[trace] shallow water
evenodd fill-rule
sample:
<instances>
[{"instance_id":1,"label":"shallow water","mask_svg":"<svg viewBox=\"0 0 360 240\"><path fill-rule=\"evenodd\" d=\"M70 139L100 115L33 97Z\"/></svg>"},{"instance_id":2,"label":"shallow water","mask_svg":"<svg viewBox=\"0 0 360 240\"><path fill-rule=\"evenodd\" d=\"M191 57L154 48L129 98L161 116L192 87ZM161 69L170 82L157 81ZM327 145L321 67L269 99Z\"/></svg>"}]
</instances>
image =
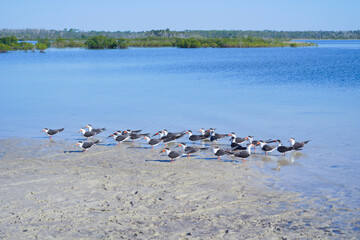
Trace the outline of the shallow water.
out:
<instances>
[{"instance_id":1,"label":"shallow water","mask_svg":"<svg viewBox=\"0 0 360 240\"><path fill-rule=\"evenodd\" d=\"M43 137L40 129L65 127L64 133L56 137L76 142L77 136L76 131L87 123L112 130L131 128L152 132L165 128L176 130L216 127L218 132L234 131L240 136L254 135L258 139L280 139L287 144L288 138L293 137L300 141L311 139L310 143L299 153L284 158L273 152L269 158L264 158L262 166L258 169L274 175L275 186L299 192L319 200L326 198L355 208L359 206L360 193L359 180L360 160L357 154L360 116L360 41L315 41L320 47L302 48L213 49L143 48L134 48L118 50L48 49L45 54L29 52L14 52L0 55L1 88L0 93L0 137Z\"/></svg>"}]
</instances>

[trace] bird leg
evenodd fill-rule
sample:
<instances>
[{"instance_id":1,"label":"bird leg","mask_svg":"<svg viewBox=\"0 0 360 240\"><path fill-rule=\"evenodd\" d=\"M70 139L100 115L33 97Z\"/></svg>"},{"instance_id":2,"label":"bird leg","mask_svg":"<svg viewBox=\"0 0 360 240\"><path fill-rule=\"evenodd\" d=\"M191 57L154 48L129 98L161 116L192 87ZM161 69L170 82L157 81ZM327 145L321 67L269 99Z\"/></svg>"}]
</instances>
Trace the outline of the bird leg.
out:
<instances>
[{"instance_id":1,"label":"bird leg","mask_svg":"<svg viewBox=\"0 0 360 240\"><path fill-rule=\"evenodd\" d=\"M188 159L190 156L190 154L188 154Z\"/></svg>"},{"instance_id":2,"label":"bird leg","mask_svg":"<svg viewBox=\"0 0 360 240\"><path fill-rule=\"evenodd\" d=\"M152 151L153 150L153 146L151 146Z\"/></svg>"}]
</instances>

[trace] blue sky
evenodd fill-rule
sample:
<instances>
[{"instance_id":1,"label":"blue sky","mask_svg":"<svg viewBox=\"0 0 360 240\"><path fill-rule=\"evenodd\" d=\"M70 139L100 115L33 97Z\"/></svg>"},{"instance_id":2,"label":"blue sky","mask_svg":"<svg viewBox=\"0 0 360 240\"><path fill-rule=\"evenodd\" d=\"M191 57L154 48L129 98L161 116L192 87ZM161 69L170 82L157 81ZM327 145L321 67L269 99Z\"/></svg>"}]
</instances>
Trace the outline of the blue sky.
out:
<instances>
[{"instance_id":1,"label":"blue sky","mask_svg":"<svg viewBox=\"0 0 360 240\"><path fill-rule=\"evenodd\" d=\"M136 1L105 0L101 1L89 0L64 0L60 1L46 0L36 0L32 1L17 0L3 2L0 17L0 28L9 28L13 29L26 28L40 28L61 30L65 28L74 28L82 30L133 31L141 31L170 28L172 30L263 30L360 30L360 0L274 0L270 1L258 0L220 0L193 0L169 1L162 0Z\"/></svg>"}]
</instances>

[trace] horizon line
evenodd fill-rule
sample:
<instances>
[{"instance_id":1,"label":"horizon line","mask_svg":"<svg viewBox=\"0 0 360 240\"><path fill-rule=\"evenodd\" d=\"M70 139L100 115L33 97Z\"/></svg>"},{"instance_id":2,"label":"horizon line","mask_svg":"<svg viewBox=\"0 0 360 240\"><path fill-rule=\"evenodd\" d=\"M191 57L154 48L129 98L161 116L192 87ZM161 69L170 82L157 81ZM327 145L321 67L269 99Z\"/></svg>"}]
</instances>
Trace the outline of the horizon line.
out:
<instances>
[{"instance_id":1,"label":"horizon line","mask_svg":"<svg viewBox=\"0 0 360 240\"><path fill-rule=\"evenodd\" d=\"M140 30L137 31L133 30L82 30L74 28L55 29L39 28L1 28L0 31L9 30L36 30L57 31L70 31L71 29L77 32L130 32L135 32L133 33L139 32L160 31L168 31L176 32L197 31L250 31L255 32L259 31L262 32L266 31L279 32L319 32L353 32L360 31L360 29L354 30L276 30L266 29L260 30L256 30L228 29L213 29L209 30L195 29L176 30L172 30L168 28L162 29Z\"/></svg>"}]
</instances>

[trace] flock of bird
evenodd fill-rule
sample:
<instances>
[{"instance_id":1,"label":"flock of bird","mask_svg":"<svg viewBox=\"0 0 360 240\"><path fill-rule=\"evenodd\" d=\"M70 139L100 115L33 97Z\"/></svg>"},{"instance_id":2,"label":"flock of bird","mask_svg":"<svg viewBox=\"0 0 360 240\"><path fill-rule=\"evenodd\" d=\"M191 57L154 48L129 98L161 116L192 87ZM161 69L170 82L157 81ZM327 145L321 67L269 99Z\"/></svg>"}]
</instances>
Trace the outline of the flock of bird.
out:
<instances>
[{"instance_id":1,"label":"flock of bird","mask_svg":"<svg viewBox=\"0 0 360 240\"><path fill-rule=\"evenodd\" d=\"M195 145L196 142L210 141L214 155L218 157L219 161L222 156L227 155L243 159L243 161L251 155L251 150L253 147L255 152L258 146L267 156L267 154L276 150L284 155L286 152L302 150L302 149L310 140L300 142L296 142L294 138L289 138L290 146L283 146L281 140L254 140L254 136L248 136L243 138L239 137L233 132L229 134L220 134L215 132L215 129L211 128L206 130L202 128L199 131L200 135L193 134L191 130L178 132L170 132L166 129L157 132L150 137L151 133L141 133L142 130L131 130L117 131L107 137L112 137L120 145L122 142L131 140L135 143L135 140L145 139L152 149L159 144L164 144L165 148L160 152L166 152L166 153L173 163L176 159L184 155L191 156L189 155L209 148ZM78 131L88 140L105 131L105 128L94 128L89 124ZM184 137L188 133L188 139L194 143L193 146L189 146L185 143L180 143L175 146L182 147L181 151L168 148L167 144L174 142ZM79 141L75 144L80 147L84 152L100 142L99 139L95 141ZM229 148L223 149L212 143L227 137L230 137L231 144L230 144ZM65 128L57 129L51 129L45 128L42 130L50 137L63 131Z\"/></svg>"}]
</instances>

